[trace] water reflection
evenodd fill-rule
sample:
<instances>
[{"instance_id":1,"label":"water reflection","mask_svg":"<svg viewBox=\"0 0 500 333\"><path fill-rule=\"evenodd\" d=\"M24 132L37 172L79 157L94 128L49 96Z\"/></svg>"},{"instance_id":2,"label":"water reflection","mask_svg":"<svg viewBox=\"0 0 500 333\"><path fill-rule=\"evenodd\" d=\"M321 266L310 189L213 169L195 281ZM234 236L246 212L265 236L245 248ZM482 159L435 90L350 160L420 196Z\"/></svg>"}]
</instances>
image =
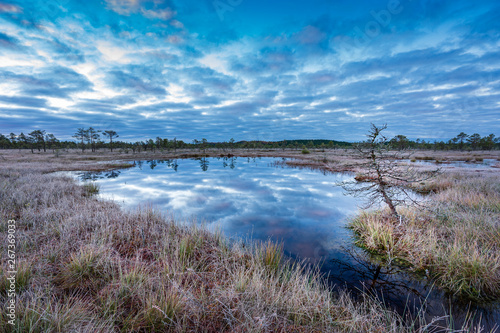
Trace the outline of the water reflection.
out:
<instances>
[{"instance_id":1,"label":"water reflection","mask_svg":"<svg viewBox=\"0 0 500 333\"><path fill-rule=\"evenodd\" d=\"M182 219L196 217L221 226L228 236L248 236L255 240L265 240L269 238L284 242L285 251L294 257L309 258L316 261L326 258L331 249L339 246L348 235L348 231L341 227L347 215L357 212L357 200L343 195L341 189L334 186L338 182L349 179L349 175L324 175L315 171L286 168L279 169L269 165L281 159L259 158L218 157L187 160L135 161L136 167L120 171L119 177L110 173L81 173L81 180L97 180L100 184L100 195L105 198L112 198L126 207L134 207L141 202L148 202Z\"/></svg>"},{"instance_id":2,"label":"water reflection","mask_svg":"<svg viewBox=\"0 0 500 333\"><path fill-rule=\"evenodd\" d=\"M222 166L225 168L229 166L230 169L234 169L236 166L236 157L232 157L228 158L229 157L224 157L223 159Z\"/></svg>"},{"instance_id":3,"label":"water reflection","mask_svg":"<svg viewBox=\"0 0 500 333\"><path fill-rule=\"evenodd\" d=\"M278 162L283 159L221 157L194 159L135 161L136 168L96 174L87 172L81 174L81 180L96 180L100 185L100 195L104 198L113 199L125 207L134 208L140 203L150 203L167 213L175 216L178 220L195 218L204 220L211 226L218 226L228 237L248 237L258 241L270 240L281 242L287 255L300 260L305 259L313 265L321 263L321 269L333 286L346 287L352 291L365 290L384 297L385 301L401 311L408 304L416 304L426 298L430 315L440 315L450 307L448 298L434 289L428 280L409 276L396 266L383 265L353 246L350 231L344 227L347 218L357 212L360 199L346 196L336 184L353 178L351 174L323 174L315 170L288 168ZM499 311L483 311L498 320ZM464 313L462 307L458 313Z\"/></svg>"},{"instance_id":4,"label":"water reflection","mask_svg":"<svg viewBox=\"0 0 500 333\"><path fill-rule=\"evenodd\" d=\"M483 169L498 168L500 162L495 159L485 159L477 161L473 160L469 161L449 161L427 160L416 160L402 159L401 162L407 164L412 164L426 166L434 166L434 167L438 166L441 168L449 169L454 168L479 169Z\"/></svg>"},{"instance_id":5,"label":"water reflection","mask_svg":"<svg viewBox=\"0 0 500 333\"><path fill-rule=\"evenodd\" d=\"M106 179L104 178L110 179L118 177L121 173L121 171L117 170L111 170L113 171L101 172L83 172L79 174L79 179L83 181L95 181L101 179Z\"/></svg>"},{"instance_id":6,"label":"water reflection","mask_svg":"<svg viewBox=\"0 0 500 333\"><path fill-rule=\"evenodd\" d=\"M201 168L204 172L208 170L209 163L208 158L204 157L199 159L199 163Z\"/></svg>"},{"instance_id":7,"label":"water reflection","mask_svg":"<svg viewBox=\"0 0 500 333\"><path fill-rule=\"evenodd\" d=\"M147 163L150 167L151 171L152 170L157 166L158 162L155 160L149 160L151 161L147 161Z\"/></svg>"},{"instance_id":8,"label":"water reflection","mask_svg":"<svg viewBox=\"0 0 500 333\"><path fill-rule=\"evenodd\" d=\"M446 328L451 321L454 327L461 327L464 323L472 321L480 323L486 331L495 330L500 322L500 310L498 304L475 306L469 303L458 300L434 287L433 281L424 276L408 273L403 267L389 263L352 245L348 245L334 258L324 264L322 270L329 270L328 281L337 288L347 288L354 296L371 295L381 300L388 306L394 309L403 315L414 317L418 313L424 314L428 323L432 320ZM442 318L436 321L436 316Z\"/></svg>"}]
</instances>

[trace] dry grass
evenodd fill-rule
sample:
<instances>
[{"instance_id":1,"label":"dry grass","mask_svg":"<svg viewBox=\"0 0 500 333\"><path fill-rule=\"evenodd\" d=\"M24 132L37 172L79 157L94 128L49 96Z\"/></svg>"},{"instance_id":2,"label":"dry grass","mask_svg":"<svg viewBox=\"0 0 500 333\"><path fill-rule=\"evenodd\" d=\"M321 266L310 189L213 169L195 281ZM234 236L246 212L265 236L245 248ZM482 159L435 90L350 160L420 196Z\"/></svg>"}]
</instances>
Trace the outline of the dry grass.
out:
<instances>
[{"instance_id":1,"label":"dry grass","mask_svg":"<svg viewBox=\"0 0 500 333\"><path fill-rule=\"evenodd\" d=\"M211 233L195 224L188 227L179 225L148 206L134 212L125 214L115 203L95 200L96 187L76 185L72 179L46 174L51 171L68 170L97 170L116 167L117 162L94 163L98 161L114 160L118 155L71 155L62 153L56 158L40 154L3 155L0 165L0 232L6 232L5 220L17 220L17 252L18 260L16 326L11 327L3 310L0 315L0 332L282 332L427 332L451 330L424 321L423 316L409 322L369 297L355 302L346 294L333 296L320 277L284 260L281 246L269 242L249 247L237 242L229 244L222 235ZM349 164L348 158L341 162L341 154L337 153L321 163ZM6 284L5 267L0 267L0 285L3 291ZM0 293L0 302L4 309L8 299L4 293ZM1 242L0 251L6 254L6 242ZM387 239L387 248L393 247L394 239ZM311 163L320 158L312 152Z\"/></svg>"},{"instance_id":2,"label":"dry grass","mask_svg":"<svg viewBox=\"0 0 500 333\"><path fill-rule=\"evenodd\" d=\"M32 154L29 150L0 150L0 163L16 163L19 169L25 168L36 169L44 172L66 170L81 170L96 171L123 168L131 166L127 161L142 160L192 158L198 158L203 156L212 157L236 156L241 157L279 157L289 159L282 164L302 168L310 168L328 172L360 171L357 166L362 161L354 149L309 149L310 154L302 154L301 149L228 149L224 150L216 149L208 149L203 152L198 150L188 149L174 151L170 150L143 151L134 153L130 150L117 149L112 153L103 149L93 152L87 150L83 153L77 149L63 149L55 153L49 152ZM446 161L481 161L485 159L495 159L500 161L500 151L496 150L488 151L424 151L417 150L413 151L406 151L402 155L409 155L411 159ZM426 168L420 165L416 167Z\"/></svg>"},{"instance_id":3,"label":"dry grass","mask_svg":"<svg viewBox=\"0 0 500 333\"><path fill-rule=\"evenodd\" d=\"M150 208L142 208L133 213L124 213L113 203L96 200L87 188L76 185L70 178L58 177L27 169L21 171L4 167L0 172L0 219L17 219L17 251L19 263L16 327L9 326L4 310L1 315L0 332L178 332L185 331L208 332L398 332L407 330L398 316L372 300L355 303L346 295L334 298L318 276L308 273L299 265L292 265L284 261L281 247L270 242L249 248L240 243L228 244L220 234L213 234L197 226L182 227ZM0 294L2 306L7 302L6 294ZM6 284L6 277L2 269L0 283ZM6 252L6 242L0 245L0 251Z\"/></svg>"},{"instance_id":4,"label":"dry grass","mask_svg":"<svg viewBox=\"0 0 500 333\"><path fill-rule=\"evenodd\" d=\"M400 225L397 221L393 221L386 212L364 213L352 221L351 226L358 235L360 245L374 252L386 255L389 260L400 259L410 264L412 269L426 274L437 282L437 285L462 298L479 302L500 300L500 175L471 173L467 174L445 173L434 182L424 185L438 192L430 197L432 203L429 210L414 208L400 210L404 222Z\"/></svg>"}]
</instances>

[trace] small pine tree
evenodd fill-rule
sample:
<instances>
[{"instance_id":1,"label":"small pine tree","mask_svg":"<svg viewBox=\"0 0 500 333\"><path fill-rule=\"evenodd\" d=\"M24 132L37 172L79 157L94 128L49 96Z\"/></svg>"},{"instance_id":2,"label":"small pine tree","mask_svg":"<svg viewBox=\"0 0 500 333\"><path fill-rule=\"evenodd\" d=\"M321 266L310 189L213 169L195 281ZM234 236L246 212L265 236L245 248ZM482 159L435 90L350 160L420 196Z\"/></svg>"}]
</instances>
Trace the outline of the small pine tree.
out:
<instances>
[{"instance_id":1,"label":"small pine tree","mask_svg":"<svg viewBox=\"0 0 500 333\"><path fill-rule=\"evenodd\" d=\"M393 217L399 220L399 215L397 211L397 206L410 203L415 203L410 194L409 186L414 183L418 183L429 179L435 176L439 171L438 169L424 173L419 172L411 166L402 166L397 162L403 158L401 151L395 152L388 150L389 144L387 138L383 136L381 132L387 128L387 124L380 127L371 124L371 128L367 136L368 140L356 146L359 157L365 162L360 165L362 171L356 176L354 181L348 181L341 184L346 192L355 196L360 196L366 199L365 209L381 202L386 204L390 210Z\"/></svg>"}]
</instances>

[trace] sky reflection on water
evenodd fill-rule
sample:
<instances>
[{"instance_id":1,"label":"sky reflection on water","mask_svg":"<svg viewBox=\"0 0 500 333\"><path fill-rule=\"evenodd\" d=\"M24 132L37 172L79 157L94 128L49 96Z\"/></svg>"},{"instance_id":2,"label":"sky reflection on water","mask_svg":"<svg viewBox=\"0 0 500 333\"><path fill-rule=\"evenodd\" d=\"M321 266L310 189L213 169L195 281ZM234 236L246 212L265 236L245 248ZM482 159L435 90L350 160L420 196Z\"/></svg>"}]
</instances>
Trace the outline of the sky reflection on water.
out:
<instances>
[{"instance_id":1,"label":"sky reflection on water","mask_svg":"<svg viewBox=\"0 0 500 333\"><path fill-rule=\"evenodd\" d=\"M408 159L404 159L406 160L401 160L401 162L412 165L412 164L416 165L420 165L438 167L444 169L456 168L475 169L490 169L496 167L499 163L499 161L495 159L486 159L479 161L442 161L436 162L436 160L418 160L412 161Z\"/></svg>"},{"instance_id":2,"label":"sky reflection on water","mask_svg":"<svg viewBox=\"0 0 500 333\"><path fill-rule=\"evenodd\" d=\"M151 204L179 221L202 220L209 226L220 228L226 236L263 241L269 239L282 243L286 254L292 258L300 260L305 259L312 264L321 264L321 269L332 285L345 287L355 293L359 290L368 290L379 296L383 295L385 302L403 312L407 305L419 304L426 299L428 317L445 315L452 308L457 325L464 320L467 313L466 307L449 298L432 286L432 281L425 279L416 279L397 267L386 267L378 264L364 252L354 246L351 232L345 228L348 217L356 214L364 200L345 195L338 183L353 178L350 174L326 174L313 170L276 166L277 158L253 158L213 158L154 161L135 161L136 167L122 170L99 173L84 172L80 174L80 179L97 181L100 186L100 194L102 198L114 200L125 208L134 209L139 204ZM492 308L476 308L482 316L483 323L490 327L500 320L500 310Z\"/></svg>"},{"instance_id":3,"label":"sky reflection on water","mask_svg":"<svg viewBox=\"0 0 500 333\"><path fill-rule=\"evenodd\" d=\"M112 199L128 208L134 208L140 203L149 203L180 220L201 219L207 223L219 226L228 237L249 237L254 240L267 240L282 241L286 252L294 257L307 258L314 260L326 259L331 250L340 246L348 240L348 232L344 227L346 216L355 214L357 210L357 199L344 195L342 189L334 185L353 176L345 174L325 175L316 171L274 167L270 165L277 159L269 158L252 159L235 157L223 159L210 158L197 160L155 161L135 162L138 167L95 175L87 172L84 177L97 179L100 185L100 197L108 199Z\"/></svg>"}]
</instances>

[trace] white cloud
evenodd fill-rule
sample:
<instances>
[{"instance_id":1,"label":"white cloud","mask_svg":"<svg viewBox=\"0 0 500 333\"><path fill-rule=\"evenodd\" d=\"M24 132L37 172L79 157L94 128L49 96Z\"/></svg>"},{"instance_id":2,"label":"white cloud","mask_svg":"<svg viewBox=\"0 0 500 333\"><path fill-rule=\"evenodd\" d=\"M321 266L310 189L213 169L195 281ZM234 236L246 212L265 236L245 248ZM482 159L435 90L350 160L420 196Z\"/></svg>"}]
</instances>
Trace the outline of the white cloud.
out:
<instances>
[{"instance_id":1,"label":"white cloud","mask_svg":"<svg viewBox=\"0 0 500 333\"><path fill-rule=\"evenodd\" d=\"M126 64L132 61L128 56L128 50L124 48L116 46L111 43L107 41L97 41L97 49L103 54L105 59L112 62L117 62L122 64Z\"/></svg>"},{"instance_id":2,"label":"white cloud","mask_svg":"<svg viewBox=\"0 0 500 333\"><path fill-rule=\"evenodd\" d=\"M177 14L169 8L161 10L149 10L141 9L141 13L146 17L150 19L168 20L175 16Z\"/></svg>"},{"instance_id":3,"label":"white cloud","mask_svg":"<svg viewBox=\"0 0 500 333\"><path fill-rule=\"evenodd\" d=\"M170 8L158 9L159 8L148 9L144 8L144 4L152 2L157 6L158 1L138 0L106 0L107 4L107 8L112 10L121 15L127 16L131 14L141 13L145 17L149 19L155 20L162 20L166 21L172 19L177 13ZM177 21L176 25L177 24L181 23Z\"/></svg>"},{"instance_id":4,"label":"white cloud","mask_svg":"<svg viewBox=\"0 0 500 333\"><path fill-rule=\"evenodd\" d=\"M142 0L106 0L107 6L107 8L112 10L122 15L129 15L138 11Z\"/></svg>"},{"instance_id":5,"label":"white cloud","mask_svg":"<svg viewBox=\"0 0 500 333\"><path fill-rule=\"evenodd\" d=\"M23 9L20 7L15 5L4 3L0 3L0 13L19 13L23 12Z\"/></svg>"}]
</instances>

